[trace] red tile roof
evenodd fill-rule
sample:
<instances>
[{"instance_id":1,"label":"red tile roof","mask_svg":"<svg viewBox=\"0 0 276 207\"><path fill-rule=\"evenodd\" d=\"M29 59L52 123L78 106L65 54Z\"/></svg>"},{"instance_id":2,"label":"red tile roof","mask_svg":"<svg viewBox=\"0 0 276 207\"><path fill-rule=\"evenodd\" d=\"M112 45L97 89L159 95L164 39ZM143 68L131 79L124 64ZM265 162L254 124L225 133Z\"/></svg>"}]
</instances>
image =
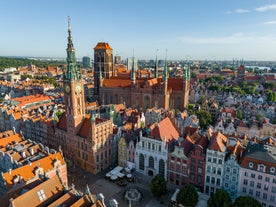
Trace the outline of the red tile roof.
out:
<instances>
[{"instance_id":1,"label":"red tile roof","mask_svg":"<svg viewBox=\"0 0 276 207\"><path fill-rule=\"evenodd\" d=\"M54 177L47 180L41 184L30 190L18 197L10 201L11 206L17 207L20 206L38 206L38 207L42 206L46 206L55 200L63 194L63 187L58 176L54 176ZM46 198L41 201L38 195L38 192L43 192Z\"/></svg>"},{"instance_id":2,"label":"red tile roof","mask_svg":"<svg viewBox=\"0 0 276 207\"><path fill-rule=\"evenodd\" d=\"M54 167L54 163L57 159L62 162L61 163L63 166L65 163L63 157L60 152L56 152L58 153L46 155L47 156L33 162L32 163L31 165L29 164L23 166L15 169L11 171L11 173L8 172L4 173L3 174L3 179L4 179L6 183L8 188L12 187L13 185L13 179L18 175L22 177L22 178L26 183L29 179L33 179L35 176L35 170L39 165L43 170L44 172L48 172L48 170L52 170Z\"/></svg>"},{"instance_id":3,"label":"red tile roof","mask_svg":"<svg viewBox=\"0 0 276 207\"><path fill-rule=\"evenodd\" d=\"M19 142L23 140L22 139L20 135L18 134L14 134L16 135L12 135L10 136L5 138L1 138L0 141L0 148L6 147L7 144L11 144L15 141Z\"/></svg>"},{"instance_id":4,"label":"red tile roof","mask_svg":"<svg viewBox=\"0 0 276 207\"><path fill-rule=\"evenodd\" d=\"M211 145L209 147L210 150L218 151L223 152L225 152L226 148L226 146L228 138L220 132L216 132L214 133L213 134L211 140Z\"/></svg>"},{"instance_id":5,"label":"red tile roof","mask_svg":"<svg viewBox=\"0 0 276 207\"><path fill-rule=\"evenodd\" d=\"M173 140L177 140L179 138L179 134L175 127L174 126L171 120L167 117L157 124L156 126L154 123L154 126L151 132L151 136L153 136L162 140L163 141L164 141L166 137L166 143L173 141Z\"/></svg>"}]
</instances>

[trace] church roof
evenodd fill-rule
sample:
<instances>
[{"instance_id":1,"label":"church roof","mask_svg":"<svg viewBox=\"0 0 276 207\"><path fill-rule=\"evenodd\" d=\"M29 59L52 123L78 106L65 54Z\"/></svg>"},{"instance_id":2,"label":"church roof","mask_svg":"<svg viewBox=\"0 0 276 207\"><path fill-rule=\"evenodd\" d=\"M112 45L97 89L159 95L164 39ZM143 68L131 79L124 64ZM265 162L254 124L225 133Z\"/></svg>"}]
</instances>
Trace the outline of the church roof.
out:
<instances>
[{"instance_id":1,"label":"church roof","mask_svg":"<svg viewBox=\"0 0 276 207\"><path fill-rule=\"evenodd\" d=\"M97 43L97 44L94 48L94 50L112 50L112 49L108 43L104 42L101 42Z\"/></svg>"}]
</instances>

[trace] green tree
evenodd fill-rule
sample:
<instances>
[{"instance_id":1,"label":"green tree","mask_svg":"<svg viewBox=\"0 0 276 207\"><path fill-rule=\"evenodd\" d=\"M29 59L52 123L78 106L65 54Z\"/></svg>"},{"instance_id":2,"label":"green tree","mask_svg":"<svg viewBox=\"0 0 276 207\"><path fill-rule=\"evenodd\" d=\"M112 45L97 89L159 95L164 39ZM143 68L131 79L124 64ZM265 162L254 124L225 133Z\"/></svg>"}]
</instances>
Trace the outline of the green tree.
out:
<instances>
[{"instance_id":1,"label":"green tree","mask_svg":"<svg viewBox=\"0 0 276 207\"><path fill-rule=\"evenodd\" d=\"M248 196L239 196L235 201L232 206L233 207L261 207L261 205L255 198Z\"/></svg>"},{"instance_id":2,"label":"green tree","mask_svg":"<svg viewBox=\"0 0 276 207\"><path fill-rule=\"evenodd\" d=\"M210 113L206 111L202 110L200 110L196 112L196 115L199 120L200 127L204 129L206 129L211 123L212 125L212 118Z\"/></svg>"},{"instance_id":3,"label":"green tree","mask_svg":"<svg viewBox=\"0 0 276 207\"><path fill-rule=\"evenodd\" d=\"M211 195L208 201L207 202L208 207L230 207L232 202L231 199L231 197L229 195L226 191L222 189L218 189L216 192L216 193L211 194Z\"/></svg>"},{"instance_id":4,"label":"green tree","mask_svg":"<svg viewBox=\"0 0 276 207\"><path fill-rule=\"evenodd\" d=\"M166 185L167 183L165 179L162 175L158 174L152 179L151 184L151 191L153 195L158 197L162 195L166 190Z\"/></svg>"},{"instance_id":5,"label":"green tree","mask_svg":"<svg viewBox=\"0 0 276 207\"><path fill-rule=\"evenodd\" d=\"M191 73L191 78L194 78L192 79L196 78L197 74L194 72Z\"/></svg>"},{"instance_id":6,"label":"green tree","mask_svg":"<svg viewBox=\"0 0 276 207\"><path fill-rule=\"evenodd\" d=\"M197 204L198 200L198 195L196 190L194 186L186 184L181 188L181 189L178 194L176 199L179 204L181 204L186 207L193 207Z\"/></svg>"},{"instance_id":7,"label":"green tree","mask_svg":"<svg viewBox=\"0 0 276 207\"><path fill-rule=\"evenodd\" d=\"M243 114L241 109L238 109L237 112L237 118L241 120L243 119Z\"/></svg>"}]
</instances>

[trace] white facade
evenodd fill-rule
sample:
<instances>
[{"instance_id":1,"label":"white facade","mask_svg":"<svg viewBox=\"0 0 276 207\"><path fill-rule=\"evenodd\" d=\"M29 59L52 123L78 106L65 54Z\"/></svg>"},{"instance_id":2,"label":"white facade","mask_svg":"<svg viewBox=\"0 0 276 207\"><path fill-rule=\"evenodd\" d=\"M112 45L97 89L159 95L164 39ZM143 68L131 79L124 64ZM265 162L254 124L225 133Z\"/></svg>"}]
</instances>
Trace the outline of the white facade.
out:
<instances>
[{"instance_id":1,"label":"white facade","mask_svg":"<svg viewBox=\"0 0 276 207\"><path fill-rule=\"evenodd\" d=\"M207 148L206 159L205 178L204 191L205 193L210 195L213 191L214 194L218 188L219 189L222 188L223 180L224 167L225 157L225 152L216 151L208 149Z\"/></svg>"},{"instance_id":2,"label":"white facade","mask_svg":"<svg viewBox=\"0 0 276 207\"><path fill-rule=\"evenodd\" d=\"M151 138L146 137L142 137L142 134L140 134L140 141L136 144L135 165L136 171L137 171L144 174L148 176L154 176L158 174L159 174L163 175L166 180L167 178L167 163L168 151L166 145L166 140L162 141Z\"/></svg>"}]
</instances>

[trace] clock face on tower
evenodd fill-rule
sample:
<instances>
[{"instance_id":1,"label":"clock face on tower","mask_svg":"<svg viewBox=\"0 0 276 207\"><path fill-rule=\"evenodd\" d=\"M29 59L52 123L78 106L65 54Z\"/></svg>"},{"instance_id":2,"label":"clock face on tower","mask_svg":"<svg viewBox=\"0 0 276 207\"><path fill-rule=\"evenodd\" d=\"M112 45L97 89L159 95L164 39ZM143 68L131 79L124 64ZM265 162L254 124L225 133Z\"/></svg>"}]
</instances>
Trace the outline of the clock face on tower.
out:
<instances>
[{"instance_id":1,"label":"clock face on tower","mask_svg":"<svg viewBox=\"0 0 276 207\"><path fill-rule=\"evenodd\" d=\"M77 83L75 87L75 91L76 93L80 93L82 90L82 85L79 83Z\"/></svg>"},{"instance_id":2,"label":"clock face on tower","mask_svg":"<svg viewBox=\"0 0 276 207\"><path fill-rule=\"evenodd\" d=\"M65 91L66 93L70 93L70 87L67 83L65 86Z\"/></svg>"}]
</instances>

